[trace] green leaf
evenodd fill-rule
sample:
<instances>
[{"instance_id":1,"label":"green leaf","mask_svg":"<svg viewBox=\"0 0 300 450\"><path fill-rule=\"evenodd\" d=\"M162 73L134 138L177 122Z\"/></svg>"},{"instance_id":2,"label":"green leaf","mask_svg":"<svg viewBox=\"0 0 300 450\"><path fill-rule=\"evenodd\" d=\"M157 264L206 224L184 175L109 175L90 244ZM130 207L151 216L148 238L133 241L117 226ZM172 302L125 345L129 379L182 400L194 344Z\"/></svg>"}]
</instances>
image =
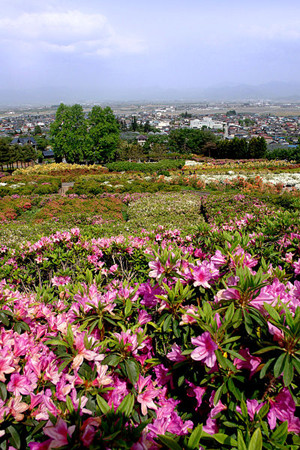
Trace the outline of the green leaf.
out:
<instances>
[{"instance_id":1,"label":"green leaf","mask_svg":"<svg viewBox=\"0 0 300 450\"><path fill-rule=\"evenodd\" d=\"M228 380L227 385L230 392L232 392L232 393L236 399L241 400L241 394L239 390L236 387L233 381L232 377L231 376Z\"/></svg>"},{"instance_id":2,"label":"green leaf","mask_svg":"<svg viewBox=\"0 0 300 450\"><path fill-rule=\"evenodd\" d=\"M260 379L264 378L269 368L275 360L275 358L271 358L263 367L260 372L259 377L260 375Z\"/></svg>"},{"instance_id":3,"label":"green leaf","mask_svg":"<svg viewBox=\"0 0 300 450\"><path fill-rule=\"evenodd\" d=\"M216 349L215 353L218 361L222 368L227 369L228 365L227 367L227 360L223 355L221 351L217 350Z\"/></svg>"},{"instance_id":4,"label":"green leaf","mask_svg":"<svg viewBox=\"0 0 300 450\"><path fill-rule=\"evenodd\" d=\"M133 385L137 382L139 375L139 368L137 362L133 360L125 360L125 363L127 375L129 379Z\"/></svg>"},{"instance_id":5,"label":"green leaf","mask_svg":"<svg viewBox=\"0 0 300 450\"><path fill-rule=\"evenodd\" d=\"M189 449L198 449L199 447L199 443L202 435L202 431L203 425L201 424L199 424L193 431L190 436L188 441L188 445Z\"/></svg>"},{"instance_id":6,"label":"green leaf","mask_svg":"<svg viewBox=\"0 0 300 450\"><path fill-rule=\"evenodd\" d=\"M225 322L230 322L232 319L234 315L234 303L232 302L228 308L225 315Z\"/></svg>"},{"instance_id":7,"label":"green leaf","mask_svg":"<svg viewBox=\"0 0 300 450\"><path fill-rule=\"evenodd\" d=\"M93 282L93 275L92 273L88 268L86 272L86 278L85 276L87 284L87 285L91 285Z\"/></svg>"},{"instance_id":8,"label":"green leaf","mask_svg":"<svg viewBox=\"0 0 300 450\"><path fill-rule=\"evenodd\" d=\"M226 352L230 354L236 358L240 360L245 361L245 358L243 356L236 352L232 350L228 349L224 349Z\"/></svg>"},{"instance_id":9,"label":"green leaf","mask_svg":"<svg viewBox=\"0 0 300 450\"><path fill-rule=\"evenodd\" d=\"M218 443L223 444L232 445L230 446L235 446L237 445L237 441L229 436L223 433L217 433L211 436L211 437L215 439Z\"/></svg>"},{"instance_id":10,"label":"green leaf","mask_svg":"<svg viewBox=\"0 0 300 450\"><path fill-rule=\"evenodd\" d=\"M280 441L282 442L280 443L284 443L288 433L288 422L286 421L276 428L276 430L272 433L271 438L271 440Z\"/></svg>"},{"instance_id":11,"label":"green leaf","mask_svg":"<svg viewBox=\"0 0 300 450\"><path fill-rule=\"evenodd\" d=\"M7 391L6 386L5 384L1 382L0 385L0 398L5 402L7 398Z\"/></svg>"},{"instance_id":12,"label":"green leaf","mask_svg":"<svg viewBox=\"0 0 300 450\"><path fill-rule=\"evenodd\" d=\"M130 299L128 298L126 301L125 309L124 314L125 312L125 317L126 317L130 316L132 309L132 303Z\"/></svg>"},{"instance_id":13,"label":"green leaf","mask_svg":"<svg viewBox=\"0 0 300 450\"><path fill-rule=\"evenodd\" d=\"M20 449L21 445L21 441L20 436L18 432L13 426L9 426L8 429L9 432L11 436L10 440L9 440L11 445L17 449Z\"/></svg>"},{"instance_id":14,"label":"green leaf","mask_svg":"<svg viewBox=\"0 0 300 450\"><path fill-rule=\"evenodd\" d=\"M64 346L68 348L69 348L69 344L63 341L61 341L57 339L52 339L45 342L45 344L51 345Z\"/></svg>"},{"instance_id":15,"label":"green leaf","mask_svg":"<svg viewBox=\"0 0 300 450\"><path fill-rule=\"evenodd\" d=\"M0 315L0 320L3 324L3 325L7 327L8 325L9 327L9 320L7 316L4 312L1 312Z\"/></svg>"},{"instance_id":16,"label":"green leaf","mask_svg":"<svg viewBox=\"0 0 300 450\"><path fill-rule=\"evenodd\" d=\"M58 372L61 373L68 365L72 360L71 356L70 358L67 358L59 367Z\"/></svg>"},{"instance_id":17,"label":"green leaf","mask_svg":"<svg viewBox=\"0 0 300 450\"><path fill-rule=\"evenodd\" d=\"M182 450L182 448L173 438L166 436L162 435L158 435L158 439L169 449L174 450Z\"/></svg>"},{"instance_id":18,"label":"green leaf","mask_svg":"<svg viewBox=\"0 0 300 450\"><path fill-rule=\"evenodd\" d=\"M247 450L246 444L245 444L241 430L238 430L237 433L237 446L238 450Z\"/></svg>"},{"instance_id":19,"label":"green leaf","mask_svg":"<svg viewBox=\"0 0 300 450\"><path fill-rule=\"evenodd\" d=\"M244 418L248 418L248 411L246 403L243 398L241 401L241 407L242 415Z\"/></svg>"},{"instance_id":20,"label":"green leaf","mask_svg":"<svg viewBox=\"0 0 300 450\"><path fill-rule=\"evenodd\" d=\"M260 428L258 428L254 433L251 438L248 448L248 450L261 450L262 448L262 436Z\"/></svg>"},{"instance_id":21,"label":"green leaf","mask_svg":"<svg viewBox=\"0 0 300 450\"><path fill-rule=\"evenodd\" d=\"M67 332L66 337L70 347L72 348L74 344L74 337L71 325L72 324L68 324L67 328Z\"/></svg>"},{"instance_id":22,"label":"green leaf","mask_svg":"<svg viewBox=\"0 0 300 450\"><path fill-rule=\"evenodd\" d=\"M118 365L121 360L121 357L119 355L115 354L110 354L112 355L109 355L103 360L103 364L115 367Z\"/></svg>"},{"instance_id":23,"label":"green leaf","mask_svg":"<svg viewBox=\"0 0 300 450\"><path fill-rule=\"evenodd\" d=\"M96 398L98 406L99 406L100 411L104 414L108 414L110 411L111 410L108 404L105 399L101 397L97 394Z\"/></svg>"},{"instance_id":24,"label":"green leaf","mask_svg":"<svg viewBox=\"0 0 300 450\"><path fill-rule=\"evenodd\" d=\"M264 307L269 314L271 318L277 322L281 322L280 317L278 313L275 309L275 308L268 304L269 303L264 302Z\"/></svg>"},{"instance_id":25,"label":"green leaf","mask_svg":"<svg viewBox=\"0 0 300 450\"><path fill-rule=\"evenodd\" d=\"M173 315L169 314L164 321L163 326L163 331L167 332L166 331L170 328L170 325L172 320L172 316Z\"/></svg>"},{"instance_id":26,"label":"green leaf","mask_svg":"<svg viewBox=\"0 0 300 450\"><path fill-rule=\"evenodd\" d=\"M74 407L70 397L69 396L68 394L66 397L66 404L68 409L71 414L74 412Z\"/></svg>"},{"instance_id":27,"label":"green leaf","mask_svg":"<svg viewBox=\"0 0 300 450\"><path fill-rule=\"evenodd\" d=\"M286 357L287 357L286 353L282 353L277 360L274 366L274 375L277 379L280 376L283 371L284 366Z\"/></svg>"},{"instance_id":28,"label":"green leaf","mask_svg":"<svg viewBox=\"0 0 300 450\"><path fill-rule=\"evenodd\" d=\"M300 362L298 358L294 357L292 361L293 365L299 374L300 374Z\"/></svg>"},{"instance_id":29,"label":"green leaf","mask_svg":"<svg viewBox=\"0 0 300 450\"><path fill-rule=\"evenodd\" d=\"M283 372L283 381L285 386L289 386L291 383L293 379L294 375L294 370L292 362L289 356L287 356L284 367Z\"/></svg>"},{"instance_id":30,"label":"green leaf","mask_svg":"<svg viewBox=\"0 0 300 450\"><path fill-rule=\"evenodd\" d=\"M266 416L266 415L269 411L270 406L268 402L266 402L261 408L258 413L257 412L259 418L261 419Z\"/></svg>"},{"instance_id":31,"label":"green leaf","mask_svg":"<svg viewBox=\"0 0 300 450\"><path fill-rule=\"evenodd\" d=\"M226 385L222 384L217 390L214 397L214 405L216 405L220 399L223 392L224 386Z\"/></svg>"},{"instance_id":32,"label":"green leaf","mask_svg":"<svg viewBox=\"0 0 300 450\"><path fill-rule=\"evenodd\" d=\"M129 418L134 406L134 403L135 399L133 394L128 394L123 400L119 406L117 410L119 412L124 413L125 416Z\"/></svg>"},{"instance_id":33,"label":"green leaf","mask_svg":"<svg viewBox=\"0 0 300 450\"><path fill-rule=\"evenodd\" d=\"M38 423L31 433L31 437L32 436L39 432L45 425L46 421L40 421L42 422Z\"/></svg>"}]
</instances>

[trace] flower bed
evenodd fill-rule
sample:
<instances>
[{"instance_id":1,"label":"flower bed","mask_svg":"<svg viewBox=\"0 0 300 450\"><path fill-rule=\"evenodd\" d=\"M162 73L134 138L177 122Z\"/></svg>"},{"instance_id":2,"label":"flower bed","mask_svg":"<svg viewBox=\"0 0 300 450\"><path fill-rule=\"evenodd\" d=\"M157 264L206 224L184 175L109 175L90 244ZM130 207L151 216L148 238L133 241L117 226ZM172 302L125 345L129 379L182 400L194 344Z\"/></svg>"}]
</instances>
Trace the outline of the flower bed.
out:
<instances>
[{"instance_id":1,"label":"flower bed","mask_svg":"<svg viewBox=\"0 0 300 450\"><path fill-rule=\"evenodd\" d=\"M14 176L10 176L2 178L0 184L0 197L11 195L30 195L34 194L39 195L44 195L53 193L57 193L61 186L61 182L60 178L56 177L36 176L23 176L18 175Z\"/></svg>"},{"instance_id":2,"label":"flower bed","mask_svg":"<svg viewBox=\"0 0 300 450\"><path fill-rule=\"evenodd\" d=\"M126 449L245 449L299 448L300 423L296 410L299 381L300 253L300 228L284 210L274 209L258 200L251 206L248 197L224 196L218 206L216 197L206 198L204 218L196 235L185 235L179 230L170 230L161 226L137 236L85 239L77 228L54 234L14 250L1 246L0 284L1 320L0 361L0 441L14 448L47 449L53 448ZM223 221L226 214L235 221L235 228L229 231ZM147 196L134 203L138 216L143 201L149 201ZM169 204L181 214L175 197ZM286 215L287 222L281 222L280 214Z\"/></svg>"},{"instance_id":3,"label":"flower bed","mask_svg":"<svg viewBox=\"0 0 300 450\"><path fill-rule=\"evenodd\" d=\"M81 175L88 174L96 174L103 173L107 172L107 169L99 165L85 165L62 163L52 163L50 164L35 165L24 169L17 169L14 173L14 175L52 175L61 177L65 181L70 181Z\"/></svg>"}]
</instances>

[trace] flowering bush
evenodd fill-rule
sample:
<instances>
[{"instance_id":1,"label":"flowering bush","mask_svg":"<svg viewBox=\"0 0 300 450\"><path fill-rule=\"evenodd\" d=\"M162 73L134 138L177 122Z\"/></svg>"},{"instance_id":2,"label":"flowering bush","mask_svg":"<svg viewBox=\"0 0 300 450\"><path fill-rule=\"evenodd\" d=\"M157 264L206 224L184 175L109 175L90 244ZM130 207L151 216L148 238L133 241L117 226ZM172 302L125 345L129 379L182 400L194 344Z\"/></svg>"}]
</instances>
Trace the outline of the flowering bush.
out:
<instances>
[{"instance_id":1,"label":"flowering bush","mask_svg":"<svg viewBox=\"0 0 300 450\"><path fill-rule=\"evenodd\" d=\"M85 239L76 227L67 232L59 232L14 250L1 246L0 322L0 443L14 448L47 449L53 448L154 449L168 448L177 449L247 449L299 448L300 423L296 411L299 380L300 258L300 234L295 221L283 226L269 207L258 200L251 206L247 196L240 195L235 198L223 197L219 207L215 198L196 199L205 209L206 221L201 221L197 235L186 235L162 226L137 236ZM229 231L224 221L225 209L236 226ZM276 229L276 240L271 236ZM218 206L222 217L216 214Z\"/></svg>"},{"instance_id":2,"label":"flowering bush","mask_svg":"<svg viewBox=\"0 0 300 450\"><path fill-rule=\"evenodd\" d=\"M53 175L62 177L65 181L73 179L79 175L83 175L87 173L93 173L95 174L105 172L108 170L100 165L85 165L62 163L52 163L48 164L37 165L31 166L24 169L17 169L14 173L14 175Z\"/></svg>"},{"instance_id":3,"label":"flowering bush","mask_svg":"<svg viewBox=\"0 0 300 450\"><path fill-rule=\"evenodd\" d=\"M29 176L26 177L22 176L10 176L2 179L0 183L0 197L11 195L30 195L34 194L41 195L46 194L57 193L61 185L61 180L57 177L49 177L41 176L37 177Z\"/></svg>"}]
</instances>

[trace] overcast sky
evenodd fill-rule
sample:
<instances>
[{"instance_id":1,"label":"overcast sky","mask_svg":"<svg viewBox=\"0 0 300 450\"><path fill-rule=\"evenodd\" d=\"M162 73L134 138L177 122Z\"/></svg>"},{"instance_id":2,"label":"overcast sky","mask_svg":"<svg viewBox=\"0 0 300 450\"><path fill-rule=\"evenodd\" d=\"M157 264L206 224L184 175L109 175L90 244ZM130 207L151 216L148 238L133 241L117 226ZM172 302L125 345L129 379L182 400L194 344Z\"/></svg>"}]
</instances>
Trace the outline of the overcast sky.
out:
<instances>
[{"instance_id":1,"label":"overcast sky","mask_svg":"<svg viewBox=\"0 0 300 450\"><path fill-rule=\"evenodd\" d=\"M0 18L0 103L14 102L18 99L25 102L32 96L33 103L88 100L101 101L106 100L151 98L157 96L184 96L186 92L199 92L203 87L245 84L256 85L277 81L288 83L298 83L300 71L300 0L253 0L249 1L233 0L138 0L25 0L0 0L1 11Z\"/></svg>"}]
</instances>

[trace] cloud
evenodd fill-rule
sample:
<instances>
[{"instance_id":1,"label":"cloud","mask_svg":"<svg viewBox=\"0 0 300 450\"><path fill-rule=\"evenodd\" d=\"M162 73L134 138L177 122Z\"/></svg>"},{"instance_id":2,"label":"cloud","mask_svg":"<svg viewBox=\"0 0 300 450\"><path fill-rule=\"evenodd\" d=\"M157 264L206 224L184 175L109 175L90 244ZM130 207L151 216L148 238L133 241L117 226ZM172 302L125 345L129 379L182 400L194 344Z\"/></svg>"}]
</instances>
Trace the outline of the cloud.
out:
<instances>
[{"instance_id":1,"label":"cloud","mask_svg":"<svg viewBox=\"0 0 300 450\"><path fill-rule=\"evenodd\" d=\"M114 53L139 53L143 51L145 47L142 41L135 37L119 35L113 28L106 17L101 14L89 14L76 10L70 10L65 12L54 12L24 13L12 18L6 17L0 19L0 39L8 43L22 43L22 47L28 46L43 50L43 51L85 55L108 56Z\"/></svg>"}]
</instances>

